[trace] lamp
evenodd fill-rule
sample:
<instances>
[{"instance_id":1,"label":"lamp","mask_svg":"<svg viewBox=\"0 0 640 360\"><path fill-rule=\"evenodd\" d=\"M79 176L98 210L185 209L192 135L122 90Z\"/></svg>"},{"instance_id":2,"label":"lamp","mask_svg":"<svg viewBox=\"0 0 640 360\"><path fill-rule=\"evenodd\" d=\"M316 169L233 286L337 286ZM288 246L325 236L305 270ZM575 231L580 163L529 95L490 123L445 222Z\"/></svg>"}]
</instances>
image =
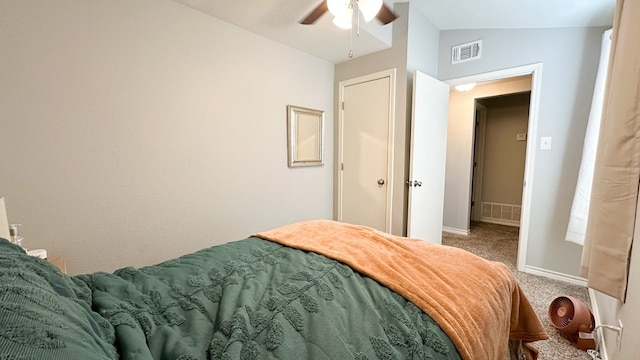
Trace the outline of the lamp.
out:
<instances>
[{"instance_id":1,"label":"lamp","mask_svg":"<svg viewBox=\"0 0 640 360\"><path fill-rule=\"evenodd\" d=\"M344 29L351 29L352 27L352 9L347 16L335 16L332 22L338 27Z\"/></svg>"},{"instance_id":2,"label":"lamp","mask_svg":"<svg viewBox=\"0 0 640 360\"><path fill-rule=\"evenodd\" d=\"M340 28L345 29L351 29L352 25L353 11L353 7L352 0L327 0L327 5L330 12L334 16L333 23Z\"/></svg>"},{"instance_id":3,"label":"lamp","mask_svg":"<svg viewBox=\"0 0 640 360\"><path fill-rule=\"evenodd\" d=\"M351 29L353 16L354 3L362 14L366 22L370 21L377 15L381 8L384 0L327 0L327 6L330 12L334 17L333 23L337 26L344 29Z\"/></svg>"},{"instance_id":4,"label":"lamp","mask_svg":"<svg viewBox=\"0 0 640 360\"><path fill-rule=\"evenodd\" d=\"M353 11L353 7L352 0L327 0L327 5L330 12L334 17L343 18L349 15Z\"/></svg>"},{"instance_id":5,"label":"lamp","mask_svg":"<svg viewBox=\"0 0 640 360\"><path fill-rule=\"evenodd\" d=\"M380 10L382 6L383 2L382 0L357 0L358 8L363 15L366 22L370 21L377 15Z\"/></svg>"}]
</instances>

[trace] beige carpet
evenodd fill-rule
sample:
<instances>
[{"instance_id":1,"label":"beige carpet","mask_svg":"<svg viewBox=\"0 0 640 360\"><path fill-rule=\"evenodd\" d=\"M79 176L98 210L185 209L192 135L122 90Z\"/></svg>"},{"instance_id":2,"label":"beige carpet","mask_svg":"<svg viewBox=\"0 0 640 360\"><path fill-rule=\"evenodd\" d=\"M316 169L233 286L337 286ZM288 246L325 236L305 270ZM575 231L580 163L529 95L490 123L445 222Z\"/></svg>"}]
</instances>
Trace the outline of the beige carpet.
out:
<instances>
[{"instance_id":1,"label":"beige carpet","mask_svg":"<svg viewBox=\"0 0 640 360\"><path fill-rule=\"evenodd\" d=\"M484 223L472 223L471 235L465 236L443 232L443 244L464 249L489 260L503 262L509 266L520 284L550 336L550 340L537 342L536 347L540 350L539 360L589 360L593 359L586 352L573 348L567 340L561 337L557 331L549 324L547 312L549 304L557 297L569 295L579 299L590 306L587 288L516 271L516 264L519 228L515 227Z\"/></svg>"}]
</instances>

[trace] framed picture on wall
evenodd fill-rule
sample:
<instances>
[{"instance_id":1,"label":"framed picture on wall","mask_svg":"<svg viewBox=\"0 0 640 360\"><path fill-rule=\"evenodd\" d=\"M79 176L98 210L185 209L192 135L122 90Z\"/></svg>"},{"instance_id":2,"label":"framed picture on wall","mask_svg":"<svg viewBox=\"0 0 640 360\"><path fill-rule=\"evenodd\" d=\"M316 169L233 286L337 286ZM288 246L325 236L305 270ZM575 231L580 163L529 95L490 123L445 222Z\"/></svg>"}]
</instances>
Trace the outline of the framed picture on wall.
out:
<instances>
[{"instance_id":1,"label":"framed picture on wall","mask_svg":"<svg viewBox=\"0 0 640 360\"><path fill-rule=\"evenodd\" d=\"M288 148L288 167L319 166L323 166L323 141L324 119L324 111L289 105L287 107L287 124L288 134L287 138Z\"/></svg>"}]
</instances>

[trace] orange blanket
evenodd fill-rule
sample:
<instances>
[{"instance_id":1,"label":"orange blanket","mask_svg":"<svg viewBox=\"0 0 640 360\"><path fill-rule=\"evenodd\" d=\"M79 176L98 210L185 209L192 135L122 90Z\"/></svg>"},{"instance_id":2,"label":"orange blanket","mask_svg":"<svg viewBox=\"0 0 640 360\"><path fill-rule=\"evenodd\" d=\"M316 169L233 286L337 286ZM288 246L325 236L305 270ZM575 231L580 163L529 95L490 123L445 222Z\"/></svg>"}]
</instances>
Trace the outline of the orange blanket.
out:
<instances>
[{"instance_id":1,"label":"orange blanket","mask_svg":"<svg viewBox=\"0 0 640 360\"><path fill-rule=\"evenodd\" d=\"M461 249L432 244L425 241L394 236L366 227L325 220L317 220L292 224L254 235L284 245L321 254L349 265L355 270L376 280L411 301L432 317L453 341L463 359L481 359L492 360L509 358L508 339L528 342L547 339L547 335L533 309L506 265L485 260ZM535 358L535 353L528 356Z\"/></svg>"}]
</instances>

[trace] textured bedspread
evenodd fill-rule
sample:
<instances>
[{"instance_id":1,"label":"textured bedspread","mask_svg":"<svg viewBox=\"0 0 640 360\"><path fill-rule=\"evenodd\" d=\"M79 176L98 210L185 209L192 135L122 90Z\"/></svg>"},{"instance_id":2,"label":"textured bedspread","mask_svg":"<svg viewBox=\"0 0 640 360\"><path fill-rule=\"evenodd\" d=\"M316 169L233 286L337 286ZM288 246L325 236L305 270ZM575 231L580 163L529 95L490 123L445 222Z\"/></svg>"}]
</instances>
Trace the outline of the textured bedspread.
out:
<instances>
[{"instance_id":1,"label":"textured bedspread","mask_svg":"<svg viewBox=\"0 0 640 360\"><path fill-rule=\"evenodd\" d=\"M285 245L320 253L349 265L354 269L373 278L410 300L436 320L453 341L464 359L481 359L492 360L509 358L508 339L531 342L548 338L536 314L507 266L500 263L488 261L460 249L431 244L424 241L393 236L370 228L325 220L296 223L256 235Z\"/></svg>"},{"instance_id":2,"label":"textured bedspread","mask_svg":"<svg viewBox=\"0 0 640 360\"><path fill-rule=\"evenodd\" d=\"M368 277L353 271L350 267L324 256L295 249L257 238L251 238L203 250L157 265L138 269L125 268L112 273L98 273L68 277L45 261L28 257L21 249L0 239L0 359L11 359L244 359L460 359L455 347L436 323L410 302Z\"/></svg>"}]
</instances>

